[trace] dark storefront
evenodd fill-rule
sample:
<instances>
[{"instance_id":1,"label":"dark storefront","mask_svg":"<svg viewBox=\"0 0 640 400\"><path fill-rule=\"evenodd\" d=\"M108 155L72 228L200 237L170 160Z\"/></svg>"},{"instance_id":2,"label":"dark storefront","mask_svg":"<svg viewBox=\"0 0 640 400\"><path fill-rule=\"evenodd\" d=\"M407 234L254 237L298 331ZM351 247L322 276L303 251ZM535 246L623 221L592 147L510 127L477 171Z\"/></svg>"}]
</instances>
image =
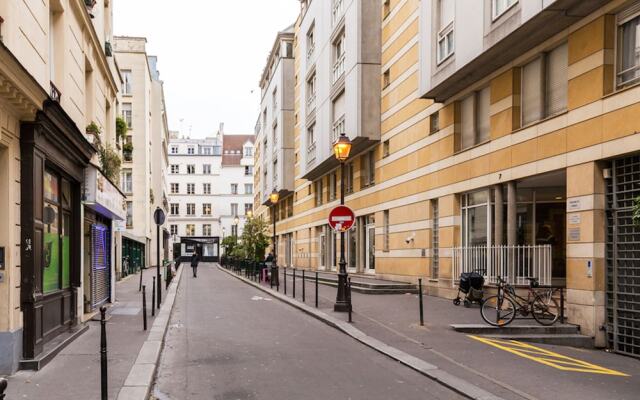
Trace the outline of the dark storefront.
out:
<instances>
[{"instance_id":1,"label":"dark storefront","mask_svg":"<svg viewBox=\"0 0 640 400\"><path fill-rule=\"evenodd\" d=\"M122 241L122 277L135 273L145 267L145 244L139 242L123 236Z\"/></svg>"},{"instance_id":2,"label":"dark storefront","mask_svg":"<svg viewBox=\"0 0 640 400\"><path fill-rule=\"evenodd\" d=\"M179 256L181 262L186 262L194 253L198 254L200 260L204 262L219 262L219 237L182 237L181 240L180 252ZM174 257L178 256L174 252Z\"/></svg>"},{"instance_id":3,"label":"dark storefront","mask_svg":"<svg viewBox=\"0 0 640 400\"><path fill-rule=\"evenodd\" d=\"M22 237L21 258L22 279L21 284L21 305L24 320L23 355L25 359L33 359L41 353L44 345L63 331L76 324L76 308L77 290L80 285L81 231L81 191L84 170L87 166L94 150L57 102L47 100L33 122L23 123L21 127L21 233Z\"/></svg>"}]
</instances>

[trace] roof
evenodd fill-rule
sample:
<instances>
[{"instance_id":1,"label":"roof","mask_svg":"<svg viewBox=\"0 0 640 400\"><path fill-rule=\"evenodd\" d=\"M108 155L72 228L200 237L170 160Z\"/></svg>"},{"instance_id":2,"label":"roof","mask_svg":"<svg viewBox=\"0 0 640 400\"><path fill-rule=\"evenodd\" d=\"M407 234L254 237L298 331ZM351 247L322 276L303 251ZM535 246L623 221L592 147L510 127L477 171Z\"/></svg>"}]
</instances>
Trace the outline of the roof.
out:
<instances>
[{"instance_id":1,"label":"roof","mask_svg":"<svg viewBox=\"0 0 640 400\"><path fill-rule=\"evenodd\" d=\"M253 144L255 141L255 135L223 135L223 148L222 165L240 165L243 157L243 148L244 144L248 141Z\"/></svg>"}]
</instances>

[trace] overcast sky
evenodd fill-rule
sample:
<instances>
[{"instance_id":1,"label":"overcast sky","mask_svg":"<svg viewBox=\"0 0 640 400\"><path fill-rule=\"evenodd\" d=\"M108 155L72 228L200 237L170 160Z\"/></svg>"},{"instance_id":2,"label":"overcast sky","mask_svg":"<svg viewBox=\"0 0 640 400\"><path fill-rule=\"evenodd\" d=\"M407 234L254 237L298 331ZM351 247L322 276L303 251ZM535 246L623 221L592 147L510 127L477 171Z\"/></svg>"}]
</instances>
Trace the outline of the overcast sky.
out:
<instances>
[{"instance_id":1,"label":"overcast sky","mask_svg":"<svg viewBox=\"0 0 640 400\"><path fill-rule=\"evenodd\" d=\"M300 6L298 0L116 0L114 4L114 35L146 36L148 54L158 56L158 69L164 82L170 129L179 130L186 136L191 128L191 137L204 137L215 133L220 122L225 122L225 133L253 134L259 111L259 79L277 33L295 22Z\"/></svg>"}]
</instances>

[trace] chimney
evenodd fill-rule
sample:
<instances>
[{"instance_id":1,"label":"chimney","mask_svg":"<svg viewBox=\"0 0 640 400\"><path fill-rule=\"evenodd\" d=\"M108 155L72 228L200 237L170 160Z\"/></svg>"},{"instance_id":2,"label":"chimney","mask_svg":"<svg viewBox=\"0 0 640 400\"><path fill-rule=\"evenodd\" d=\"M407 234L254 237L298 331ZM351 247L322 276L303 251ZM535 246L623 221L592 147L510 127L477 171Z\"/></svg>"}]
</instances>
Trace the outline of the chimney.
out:
<instances>
[{"instance_id":1,"label":"chimney","mask_svg":"<svg viewBox=\"0 0 640 400\"><path fill-rule=\"evenodd\" d=\"M218 133L219 135L223 135L224 133L224 122L221 122L219 126L219 130Z\"/></svg>"}]
</instances>

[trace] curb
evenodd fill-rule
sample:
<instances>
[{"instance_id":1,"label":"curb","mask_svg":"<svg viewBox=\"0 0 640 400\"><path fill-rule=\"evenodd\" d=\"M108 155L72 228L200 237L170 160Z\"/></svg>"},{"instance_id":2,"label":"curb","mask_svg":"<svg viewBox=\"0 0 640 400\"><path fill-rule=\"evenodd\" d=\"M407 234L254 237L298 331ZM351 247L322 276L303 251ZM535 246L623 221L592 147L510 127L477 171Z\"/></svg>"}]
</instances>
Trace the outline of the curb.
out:
<instances>
[{"instance_id":1,"label":"curb","mask_svg":"<svg viewBox=\"0 0 640 400\"><path fill-rule=\"evenodd\" d=\"M448 388L470 399L477 400L503 400L503 399L481 388L442 370L438 367L384 343L368 335L346 322L340 320L314 308L285 296L276 291L253 282L230 271L218 265L218 269L270 295L275 298L296 308L334 328L346 334L361 343L391 358Z\"/></svg>"},{"instance_id":2,"label":"curb","mask_svg":"<svg viewBox=\"0 0 640 400\"><path fill-rule=\"evenodd\" d=\"M175 284L171 284L165 294L165 300L155 318L148 335L139 352L135 362L128 374L124 384L117 396L117 400L146 400L150 397L151 388L154 382L156 370L162 349L169 322L170 316L175 300L177 288L179 286L183 268L179 268L174 279Z\"/></svg>"}]
</instances>

